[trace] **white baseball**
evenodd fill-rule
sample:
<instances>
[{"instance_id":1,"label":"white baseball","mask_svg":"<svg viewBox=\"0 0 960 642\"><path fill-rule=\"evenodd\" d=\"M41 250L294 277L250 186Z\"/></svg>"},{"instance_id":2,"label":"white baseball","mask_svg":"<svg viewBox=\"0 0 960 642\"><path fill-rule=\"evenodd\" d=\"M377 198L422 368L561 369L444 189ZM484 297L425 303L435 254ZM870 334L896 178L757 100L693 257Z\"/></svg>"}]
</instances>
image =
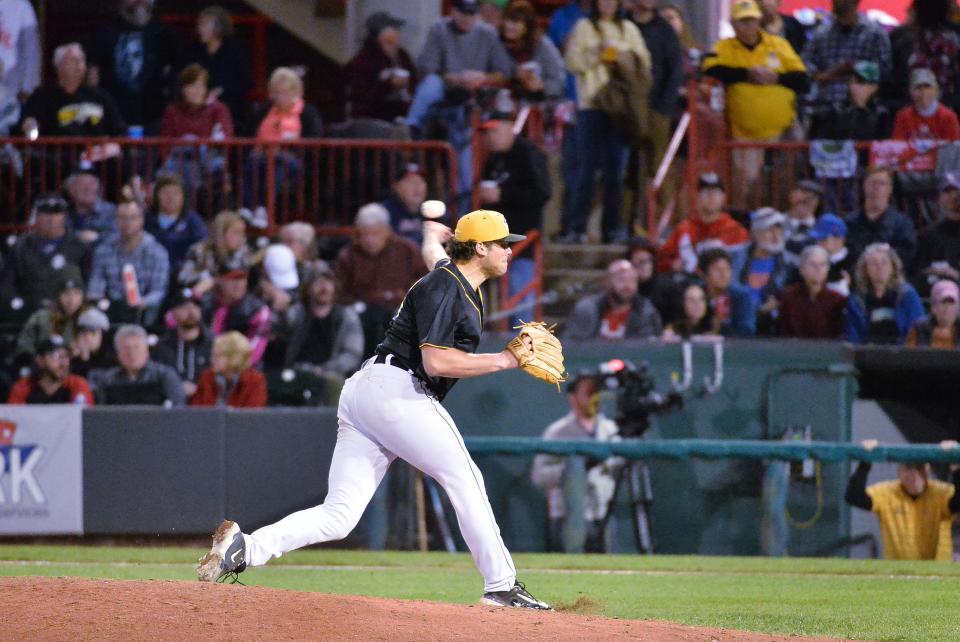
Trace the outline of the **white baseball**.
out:
<instances>
[{"instance_id":1,"label":"white baseball","mask_svg":"<svg viewBox=\"0 0 960 642\"><path fill-rule=\"evenodd\" d=\"M427 200L422 203L420 209L422 216L428 219L437 219L443 216L446 211L446 206L444 202L437 200Z\"/></svg>"}]
</instances>

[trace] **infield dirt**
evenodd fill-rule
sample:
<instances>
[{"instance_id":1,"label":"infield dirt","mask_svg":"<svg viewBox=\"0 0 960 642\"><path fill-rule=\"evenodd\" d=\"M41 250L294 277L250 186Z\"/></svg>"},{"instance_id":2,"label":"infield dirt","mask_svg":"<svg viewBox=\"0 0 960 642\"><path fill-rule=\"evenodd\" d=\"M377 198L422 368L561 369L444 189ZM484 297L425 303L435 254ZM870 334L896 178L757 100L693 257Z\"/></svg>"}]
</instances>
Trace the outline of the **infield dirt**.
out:
<instances>
[{"instance_id":1,"label":"infield dirt","mask_svg":"<svg viewBox=\"0 0 960 642\"><path fill-rule=\"evenodd\" d=\"M90 580L74 578L0 577L0 608L4 640L312 640L508 640L618 640L722 642L769 642L773 640L808 641L816 638L693 627L666 622L622 620L568 613L509 610L484 606L367 598L254 587L163 581Z\"/></svg>"}]
</instances>

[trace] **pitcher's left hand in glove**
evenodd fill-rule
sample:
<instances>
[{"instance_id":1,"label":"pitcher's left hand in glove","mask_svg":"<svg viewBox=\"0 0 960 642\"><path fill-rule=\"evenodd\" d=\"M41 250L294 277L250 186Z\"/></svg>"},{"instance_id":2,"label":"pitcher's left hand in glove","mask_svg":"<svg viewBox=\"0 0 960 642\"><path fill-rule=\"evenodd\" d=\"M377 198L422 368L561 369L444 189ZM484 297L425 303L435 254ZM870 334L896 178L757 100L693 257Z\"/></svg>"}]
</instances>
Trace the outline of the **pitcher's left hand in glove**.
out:
<instances>
[{"instance_id":1,"label":"pitcher's left hand in glove","mask_svg":"<svg viewBox=\"0 0 960 642\"><path fill-rule=\"evenodd\" d=\"M553 334L553 329L542 322L526 322L517 327L519 333L506 347L516 359L520 368L525 372L548 383L557 385L566 380L561 341Z\"/></svg>"}]
</instances>

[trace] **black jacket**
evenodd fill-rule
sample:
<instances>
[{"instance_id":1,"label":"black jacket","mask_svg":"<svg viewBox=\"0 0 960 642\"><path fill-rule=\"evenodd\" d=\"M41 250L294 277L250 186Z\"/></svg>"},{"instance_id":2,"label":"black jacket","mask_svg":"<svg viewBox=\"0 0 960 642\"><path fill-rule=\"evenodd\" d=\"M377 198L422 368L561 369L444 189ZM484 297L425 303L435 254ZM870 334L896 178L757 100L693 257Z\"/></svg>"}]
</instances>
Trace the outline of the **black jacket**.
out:
<instances>
[{"instance_id":1,"label":"black jacket","mask_svg":"<svg viewBox=\"0 0 960 642\"><path fill-rule=\"evenodd\" d=\"M652 80L649 92L649 106L662 115L671 117L675 115L680 89L683 82L683 51L676 33L670 25L658 14L648 23L635 23L641 33L651 56Z\"/></svg>"},{"instance_id":2,"label":"black jacket","mask_svg":"<svg viewBox=\"0 0 960 642\"><path fill-rule=\"evenodd\" d=\"M932 263L939 261L945 261L954 269L960 271L960 221L953 221L944 219L926 228L918 239L917 252L912 271L916 276L915 284L920 295L926 297L932 285L923 271L930 267Z\"/></svg>"},{"instance_id":3,"label":"black jacket","mask_svg":"<svg viewBox=\"0 0 960 642\"><path fill-rule=\"evenodd\" d=\"M893 119L889 110L874 96L863 109L848 101L814 115L808 138L815 139L852 140L877 140L890 138L893 126Z\"/></svg>"},{"instance_id":4,"label":"black jacket","mask_svg":"<svg viewBox=\"0 0 960 642\"><path fill-rule=\"evenodd\" d=\"M188 63L198 63L205 68L210 76L208 86L212 89L219 87L223 90L218 99L229 108L235 126L245 122L247 116L245 98L252 84L250 52L231 38L225 40L217 51L211 55L202 43L198 43L188 56Z\"/></svg>"},{"instance_id":5,"label":"black jacket","mask_svg":"<svg viewBox=\"0 0 960 642\"><path fill-rule=\"evenodd\" d=\"M495 180L500 183L501 193L500 202L487 204L483 206L502 212L506 218L512 232L522 234L531 229L542 229L542 209L551 196L551 187L545 154L526 138L518 137L509 151L490 154L487 158L481 176L483 180Z\"/></svg>"},{"instance_id":6,"label":"black jacket","mask_svg":"<svg viewBox=\"0 0 960 642\"><path fill-rule=\"evenodd\" d=\"M90 261L90 248L68 231L57 248L48 254L43 252L41 240L32 232L20 238L4 260L4 268L0 277L0 296L4 299L19 297L24 300L24 313L41 308L45 301L51 301L57 297L58 275L65 265L73 265L79 268L85 278L89 275Z\"/></svg>"},{"instance_id":7,"label":"black jacket","mask_svg":"<svg viewBox=\"0 0 960 642\"><path fill-rule=\"evenodd\" d=\"M153 359L159 363L172 367L183 381L197 382L202 372L210 365L213 343L213 338L208 329L204 327L197 339L191 342L185 342L179 338L176 329L169 330L153 349Z\"/></svg>"}]
</instances>

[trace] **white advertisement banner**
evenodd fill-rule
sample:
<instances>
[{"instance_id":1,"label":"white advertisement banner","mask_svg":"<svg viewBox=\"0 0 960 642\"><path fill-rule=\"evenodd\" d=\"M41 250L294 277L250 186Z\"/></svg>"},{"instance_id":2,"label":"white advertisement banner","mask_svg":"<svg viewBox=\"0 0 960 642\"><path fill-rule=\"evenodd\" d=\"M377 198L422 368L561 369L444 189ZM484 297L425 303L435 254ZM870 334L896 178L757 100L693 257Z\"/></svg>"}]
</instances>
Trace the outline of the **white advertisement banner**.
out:
<instances>
[{"instance_id":1,"label":"white advertisement banner","mask_svg":"<svg viewBox=\"0 0 960 642\"><path fill-rule=\"evenodd\" d=\"M46 534L83 534L82 407L77 405L24 406L0 405L0 535Z\"/></svg>"}]
</instances>

